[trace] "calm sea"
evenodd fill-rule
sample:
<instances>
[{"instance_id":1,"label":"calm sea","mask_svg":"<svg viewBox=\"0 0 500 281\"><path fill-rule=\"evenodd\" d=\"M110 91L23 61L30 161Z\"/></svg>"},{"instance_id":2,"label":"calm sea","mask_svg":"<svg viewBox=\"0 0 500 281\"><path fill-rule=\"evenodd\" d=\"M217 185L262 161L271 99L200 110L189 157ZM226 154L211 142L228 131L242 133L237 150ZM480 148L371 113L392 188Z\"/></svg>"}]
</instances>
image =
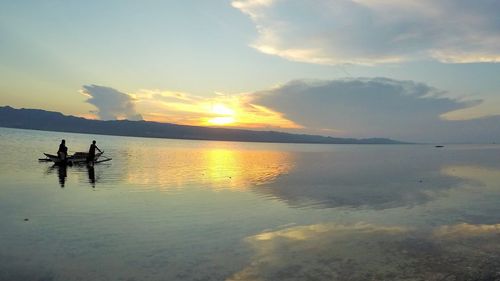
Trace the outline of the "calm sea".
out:
<instances>
[{"instance_id":1,"label":"calm sea","mask_svg":"<svg viewBox=\"0 0 500 281\"><path fill-rule=\"evenodd\" d=\"M432 145L327 145L248 143L154 139L62 133L0 128L0 280L500 280L500 145L449 145L437 149ZM85 166L59 167L38 160L44 152L55 153L63 137L71 152L86 151L93 139L112 161L98 164L93 168Z\"/></svg>"}]
</instances>

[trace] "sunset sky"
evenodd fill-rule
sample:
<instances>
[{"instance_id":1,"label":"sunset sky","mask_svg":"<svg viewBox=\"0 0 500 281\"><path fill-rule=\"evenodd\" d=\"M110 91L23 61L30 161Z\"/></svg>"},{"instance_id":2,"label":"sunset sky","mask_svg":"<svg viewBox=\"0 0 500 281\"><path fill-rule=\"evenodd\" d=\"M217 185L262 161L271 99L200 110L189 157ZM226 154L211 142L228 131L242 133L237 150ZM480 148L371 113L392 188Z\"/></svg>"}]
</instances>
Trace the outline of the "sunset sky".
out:
<instances>
[{"instance_id":1,"label":"sunset sky","mask_svg":"<svg viewBox=\"0 0 500 281\"><path fill-rule=\"evenodd\" d=\"M500 142L500 1L482 0L327 0L305 1L284 0L138 1L131 0L83 1L0 1L0 105L58 111L66 114L105 120L116 119L145 120L194 125L263 129L346 137L384 137L410 141Z\"/></svg>"}]
</instances>

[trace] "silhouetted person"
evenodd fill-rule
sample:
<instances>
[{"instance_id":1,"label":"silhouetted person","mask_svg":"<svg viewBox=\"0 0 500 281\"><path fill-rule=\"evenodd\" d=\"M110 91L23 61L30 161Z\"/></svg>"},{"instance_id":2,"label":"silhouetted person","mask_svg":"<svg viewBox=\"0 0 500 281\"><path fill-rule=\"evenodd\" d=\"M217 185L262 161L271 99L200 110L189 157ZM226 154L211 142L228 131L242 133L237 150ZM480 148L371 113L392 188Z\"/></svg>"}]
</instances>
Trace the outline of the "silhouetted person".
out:
<instances>
[{"instance_id":1,"label":"silhouetted person","mask_svg":"<svg viewBox=\"0 0 500 281\"><path fill-rule=\"evenodd\" d=\"M63 139L61 142L61 143L57 152L58 157L62 160L66 160L67 156L67 152L68 150L65 144L65 140Z\"/></svg>"},{"instance_id":2,"label":"silhouetted person","mask_svg":"<svg viewBox=\"0 0 500 281\"><path fill-rule=\"evenodd\" d=\"M88 155L87 160L87 162L91 163L92 162L95 160L95 156L96 148L99 152L103 152L96 146L96 142L94 139L92 143L90 146Z\"/></svg>"}]
</instances>

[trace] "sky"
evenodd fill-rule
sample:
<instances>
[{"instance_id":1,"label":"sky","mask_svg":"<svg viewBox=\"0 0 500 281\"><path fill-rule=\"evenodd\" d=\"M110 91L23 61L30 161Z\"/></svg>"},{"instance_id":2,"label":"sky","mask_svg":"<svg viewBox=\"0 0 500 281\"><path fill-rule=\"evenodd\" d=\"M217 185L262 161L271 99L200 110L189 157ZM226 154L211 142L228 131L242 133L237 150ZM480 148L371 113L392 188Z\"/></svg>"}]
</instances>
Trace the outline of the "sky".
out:
<instances>
[{"instance_id":1,"label":"sky","mask_svg":"<svg viewBox=\"0 0 500 281\"><path fill-rule=\"evenodd\" d=\"M345 137L384 137L415 142L465 142L500 143L500 2L492 0L319 0L311 1L277 0L256 0L166 1L162 0L14 1L0 0L0 105L58 111L65 114L104 120L121 119L154 121L193 125L271 130Z\"/></svg>"}]
</instances>

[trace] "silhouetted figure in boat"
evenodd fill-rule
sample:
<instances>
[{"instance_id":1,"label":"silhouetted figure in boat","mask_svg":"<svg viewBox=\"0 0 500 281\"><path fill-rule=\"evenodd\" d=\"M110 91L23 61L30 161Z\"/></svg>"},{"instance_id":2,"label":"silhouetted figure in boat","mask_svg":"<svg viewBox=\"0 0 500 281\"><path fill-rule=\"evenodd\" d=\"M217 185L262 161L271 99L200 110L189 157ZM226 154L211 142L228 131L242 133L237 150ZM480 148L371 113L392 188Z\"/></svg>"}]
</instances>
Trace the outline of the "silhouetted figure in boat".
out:
<instances>
[{"instance_id":1,"label":"silhouetted figure in boat","mask_svg":"<svg viewBox=\"0 0 500 281\"><path fill-rule=\"evenodd\" d=\"M65 144L65 140L63 138L61 142L61 143L57 152L58 157L62 160L66 160L67 156L67 152L68 150Z\"/></svg>"},{"instance_id":2,"label":"silhouetted figure in boat","mask_svg":"<svg viewBox=\"0 0 500 281\"><path fill-rule=\"evenodd\" d=\"M95 157L96 149L100 152L103 152L96 146L96 142L94 139L91 145L90 144L89 152L87 158L87 162L89 163L93 163L95 161Z\"/></svg>"}]
</instances>

